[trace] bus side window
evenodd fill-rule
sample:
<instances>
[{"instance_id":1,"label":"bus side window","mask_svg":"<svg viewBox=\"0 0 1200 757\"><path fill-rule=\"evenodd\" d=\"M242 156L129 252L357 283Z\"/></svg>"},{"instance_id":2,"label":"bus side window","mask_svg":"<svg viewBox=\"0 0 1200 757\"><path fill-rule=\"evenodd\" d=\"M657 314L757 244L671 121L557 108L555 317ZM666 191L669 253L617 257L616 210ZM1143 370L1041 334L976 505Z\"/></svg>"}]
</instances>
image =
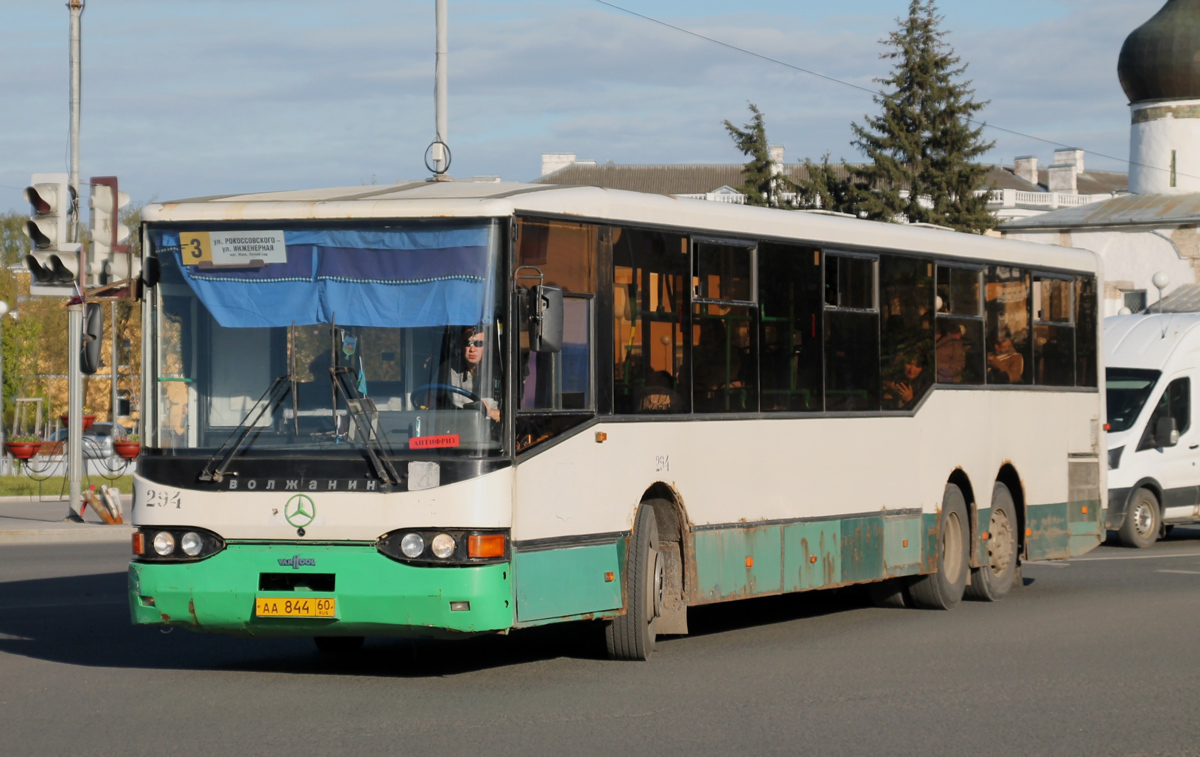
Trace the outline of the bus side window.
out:
<instances>
[{"instance_id":1,"label":"bus side window","mask_svg":"<svg viewBox=\"0 0 1200 757\"><path fill-rule=\"evenodd\" d=\"M1097 337L1096 328L1098 307L1096 281L1094 276L1078 276L1076 280L1075 354L1076 360L1075 385L1082 387L1097 387L1098 372L1097 367Z\"/></svg>"},{"instance_id":2,"label":"bus side window","mask_svg":"<svg viewBox=\"0 0 1200 757\"><path fill-rule=\"evenodd\" d=\"M937 268L937 311L935 331L936 337L935 350L936 356L937 382L945 384L983 384L985 357L980 291L981 272L976 269L949 267L939 264Z\"/></svg>"},{"instance_id":3,"label":"bus side window","mask_svg":"<svg viewBox=\"0 0 1200 757\"><path fill-rule=\"evenodd\" d=\"M991 265L986 272L986 294L985 317L987 337L987 384L1029 384L1032 371L1030 300L1031 293L1029 272L1015 267Z\"/></svg>"},{"instance_id":4,"label":"bus side window","mask_svg":"<svg viewBox=\"0 0 1200 757\"><path fill-rule=\"evenodd\" d=\"M1035 276L1033 287L1034 339L1034 380L1036 384L1052 386L1073 386L1075 382L1075 342L1073 318L1073 280L1052 276Z\"/></svg>"},{"instance_id":5,"label":"bus side window","mask_svg":"<svg viewBox=\"0 0 1200 757\"><path fill-rule=\"evenodd\" d=\"M759 367L761 390L760 406L763 412L818 411L823 409L822 313L823 307L820 251L815 248L763 242L758 247L758 293L760 305L760 344Z\"/></svg>"},{"instance_id":6,"label":"bus side window","mask_svg":"<svg viewBox=\"0 0 1200 757\"><path fill-rule=\"evenodd\" d=\"M882 377L882 405L884 410L907 410L916 406L933 383L933 318L934 290L933 265L930 261L885 254L879 260L881 325L880 365Z\"/></svg>"},{"instance_id":7,"label":"bus side window","mask_svg":"<svg viewBox=\"0 0 1200 757\"><path fill-rule=\"evenodd\" d=\"M880 409L880 368L879 315L877 306L876 279L877 260L870 257L825 253L825 410L830 411L876 411Z\"/></svg>"},{"instance_id":8,"label":"bus side window","mask_svg":"<svg viewBox=\"0 0 1200 757\"><path fill-rule=\"evenodd\" d=\"M614 410L618 414L679 414L691 411L690 382L687 377L689 341L685 337L685 326L688 321L687 300L688 247L686 238L676 234L617 227L613 229L613 350L612 365Z\"/></svg>"}]
</instances>

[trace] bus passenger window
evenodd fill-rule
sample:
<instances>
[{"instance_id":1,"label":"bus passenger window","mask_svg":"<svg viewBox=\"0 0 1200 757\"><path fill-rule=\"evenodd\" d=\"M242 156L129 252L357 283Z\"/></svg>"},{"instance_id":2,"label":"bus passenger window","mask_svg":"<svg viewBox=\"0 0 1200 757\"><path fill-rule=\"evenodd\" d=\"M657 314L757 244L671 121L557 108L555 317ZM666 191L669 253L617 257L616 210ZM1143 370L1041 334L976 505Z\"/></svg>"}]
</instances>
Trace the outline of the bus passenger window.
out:
<instances>
[{"instance_id":1,"label":"bus passenger window","mask_svg":"<svg viewBox=\"0 0 1200 757\"><path fill-rule=\"evenodd\" d=\"M1078 276L1076 280L1077 292L1075 328L1075 354L1076 360L1075 385L1082 387L1097 387L1098 372L1097 365L1097 332L1096 327L1098 309L1096 279L1091 276Z\"/></svg>"},{"instance_id":2,"label":"bus passenger window","mask_svg":"<svg viewBox=\"0 0 1200 757\"><path fill-rule=\"evenodd\" d=\"M1073 386L1075 382L1074 372L1075 364L1075 341L1073 321L1073 280L1047 276L1035 276L1033 288L1034 334L1034 382L1041 385L1056 386Z\"/></svg>"},{"instance_id":3,"label":"bus passenger window","mask_svg":"<svg viewBox=\"0 0 1200 757\"><path fill-rule=\"evenodd\" d=\"M687 309L688 241L680 235L626 228L613 228L612 235L614 273L613 292L613 393L614 411L619 414L677 414L690 412L690 382L687 378L689 340L685 336L685 322L689 319Z\"/></svg>"},{"instance_id":4,"label":"bus passenger window","mask_svg":"<svg viewBox=\"0 0 1200 757\"><path fill-rule=\"evenodd\" d=\"M818 411L823 409L823 372L821 335L823 284L821 276L820 251L814 248L767 243L761 243L758 249L758 293L760 305L760 355L759 369L761 388L760 408L763 412Z\"/></svg>"},{"instance_id":5,"label":"bus passenger window","mask_svg":"<svg viewBox=\"0 0 1200 757\"><path fill-rule=\"evenodd\" d=\"M882 374L882 407L886 410L907 410L916 406L933 383L933 338L932 309L934 302L933 264L928 261L884 254L879 261L880 279L881 339L880 366Z\"/></svg>"},{"instance_id":6,"label":"bus passenger window","mask_svg":"<svg viewBox=\"0 0 1200 757\"><path fill-rule=\"evenodd\" d=\"M992 265L986 271L986 298L985 315L987 338L987 384L1030 384L1031 364L1030 278L1028 272L1018 268Z\"/></svg>"},{"instance_id":7,"label":"bus passenger window","mask_svg":"<svg viewBox=\"0 0 1200 757\"><path fill-rule=\"evenodd\" d=\"M981 270L951 267L938 264L937 269L937 305L935 355L937 384L983 384L985 356L980 295Z\"/></svg>"},{"instance_id":8,"label":"bus passenger window","mask_svg":"<svg viewBox=\"0 0 1200 757\"><path fill-rule=\"evenodd\" d=\"M876 262L874 258L825 253L825 410L830 411L876 411L880 409L880 333L875 287Z\"/></svg>"}]
</instances>

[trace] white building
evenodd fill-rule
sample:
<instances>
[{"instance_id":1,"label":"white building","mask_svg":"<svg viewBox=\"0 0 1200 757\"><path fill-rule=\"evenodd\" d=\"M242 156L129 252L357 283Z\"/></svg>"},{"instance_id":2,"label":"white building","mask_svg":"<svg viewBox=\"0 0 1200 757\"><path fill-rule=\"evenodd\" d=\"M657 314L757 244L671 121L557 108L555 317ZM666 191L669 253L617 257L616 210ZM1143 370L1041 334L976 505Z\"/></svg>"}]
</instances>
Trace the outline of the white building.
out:
<instances>
[{"instance_id":1,"label":"white building","mask_svg":"<svg viewBox=\"0 0 1200 757\"><path fill-rule=\"evenodd\" d=\"M1008 221L1000 229L1007 237L1087 248L1104 257L1107 285L1104 309L1107 316L1124 307L1136 312L1159 300L1159 292L1152 280L1156 273L1165 273L1170 281L1163 293L1175 293L1180 303L1193 300L1197 285L1196 267L1200 256L1200 115L1200 0L1169 0L1157 14L1130 34L1119 53L1118 72L1131 112L1129 194L1101 202Z\"/></svg>"}]
</instances>

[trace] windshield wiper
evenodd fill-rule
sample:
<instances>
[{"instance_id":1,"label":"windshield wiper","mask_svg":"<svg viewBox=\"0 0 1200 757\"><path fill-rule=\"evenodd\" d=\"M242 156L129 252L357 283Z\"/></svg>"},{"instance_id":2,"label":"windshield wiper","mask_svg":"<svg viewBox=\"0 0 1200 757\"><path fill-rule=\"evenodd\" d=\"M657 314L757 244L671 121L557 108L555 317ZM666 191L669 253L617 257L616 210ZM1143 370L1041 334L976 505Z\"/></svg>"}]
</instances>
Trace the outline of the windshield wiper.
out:
<instances>
[{"instance_id":1,"label":"windshield wiper","mask_svg":"<svg viewBox=\"0 0 1200 757\"><path fill-rule=\"evenodd\" d=\"M337 366L331 369L331 379L335 392L341 396L355 428L363 433L364 441L364 448L378 478L387 486L400 484L400 477L392 463L387 452L391 445L378 422L378 412L373 401L360 393L355 382L351 377L351 372L346 366Z\"/></svg>"},{"instance_id":2,"label":"windshield wiper","mask_svg":"<svg viewBox=\"0 0 1200 757\"><path fill-rule=\"evenodd\" d=\"M227 467L242 447L250 433L254 429L265 412L282 400L291 389L291 385L288 374L275 379L264 394L258 399L235 429L209 460L199 477L201 481L222 482ZM237 437L233 446L223 453L235 437ZM220 460L214 471L212 466Z\"/></svg>"}]
</instances>

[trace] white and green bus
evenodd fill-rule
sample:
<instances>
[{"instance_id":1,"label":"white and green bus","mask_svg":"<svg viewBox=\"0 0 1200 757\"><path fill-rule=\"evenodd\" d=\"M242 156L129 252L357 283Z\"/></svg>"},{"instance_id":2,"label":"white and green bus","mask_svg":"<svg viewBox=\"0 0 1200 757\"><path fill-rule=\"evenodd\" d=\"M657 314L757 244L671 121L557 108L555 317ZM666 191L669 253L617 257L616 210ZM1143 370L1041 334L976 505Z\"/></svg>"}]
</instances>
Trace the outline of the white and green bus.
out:
<instances>
[{"instance_id":1,"label":"white and green bus","mask_svg":"<svg viewBox=\"0 0 1200 757\"><path fill-rule=\"evenodd\" d=\"M1105 482L1097 257L1084 251L811 213L761 209L593 188L447 181L208 198L145 207L143 449L135 481L130 599L134 623L257 637L313 637L322 651L353 649L367 636L455 637L587 619L604 625L613 658L646 659L658 634L685 634L688 606L872 582L879 601L948 610L965 596L997 601L1019 580L1021 561L1078 556L1103 537Z\"/></svg>"}]
</instances>

